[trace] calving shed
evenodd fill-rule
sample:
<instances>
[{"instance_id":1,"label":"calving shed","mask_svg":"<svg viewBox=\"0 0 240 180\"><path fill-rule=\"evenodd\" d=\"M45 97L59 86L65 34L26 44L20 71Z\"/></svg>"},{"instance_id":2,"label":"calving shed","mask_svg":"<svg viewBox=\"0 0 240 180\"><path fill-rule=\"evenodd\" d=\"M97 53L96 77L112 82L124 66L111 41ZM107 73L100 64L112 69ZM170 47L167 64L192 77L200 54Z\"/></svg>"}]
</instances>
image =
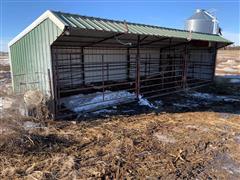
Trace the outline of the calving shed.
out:
<instances>
[{"instance_id":1,"label":"calving shed","mask_svg":"<svg viewBox=\"0 0 240 180\"><path fill-rule=\"evenodd\" d=\"M121 102L127 100L133 100L142 96L146 98L152 98L180 91L186 88L193 88L208 84L213 81L216 61L216 52L218 48L231 44L231 42L218 35L199 33L142 24L132 23L78 15L52 11L47 11L42 15L9 43L11 62L12 80L15 93L22 93L34 89L39 90L43 93L53 102L53 114L60 115L67 111L69 103L76 98L80 98L81 102L82 110L88 110L87 106L101 102L106 102L102 105L109 105L108 101ZM66 103L68 96L70 102ZM97 94L98 99L94 98Z\"/></svg>"}]
</instances>

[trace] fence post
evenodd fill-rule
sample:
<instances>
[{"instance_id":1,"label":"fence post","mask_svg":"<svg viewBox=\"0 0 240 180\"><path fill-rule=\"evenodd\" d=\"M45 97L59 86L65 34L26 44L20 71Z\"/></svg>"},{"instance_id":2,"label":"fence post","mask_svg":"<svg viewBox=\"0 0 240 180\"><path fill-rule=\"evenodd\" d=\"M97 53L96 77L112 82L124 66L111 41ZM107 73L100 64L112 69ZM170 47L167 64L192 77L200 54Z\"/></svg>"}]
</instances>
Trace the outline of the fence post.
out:
<instances>
[{"instance_id":1,"label":"fence post","mask_svg":"<svg viewBox=\"0 0 240 180\"><path fill-rule=\"evenodd\" d=\"M102 87L103 99L104 102L105 98L105 83L104 80L105 82L105 78L104 75L105 77L104 70L105 72L104 61L104 55L102 54L101 58L102 62L101 60L102 64Z\"/></svg>"},{"instance_id":2,"label":"fence post","mask_svg":"<svg viewBox=\"0 0 240 180\"><path fill-rule=\"evenodd\" d=\"M82 84L85 85L85 75L84 71L85 69L84 64L85 66L84 62L85 64L84 57L84 49L85 48L81 47L81 68L82 80Z\"/></svg>"},{"instance_id":3,"label":"fence post","mask_svg":"<svg viewBox=\"0 0 240 180\"><path fill-rule=\"evenodd\" d=\"M136 61L137 65L136 63L136 91L137 99L139 99L140 93L140 56L139 52L140 46L140 35L138 35L137 40L137 48Z\"/></svg>"},{"instance_id":4,"label":"fence post","mask_svg":"<svg viewBox=\"0 0 240 180\"><path fill-rule=\"evenodd\" d=\"M130 51L128 47L127 49L127 78L129 82L130 78L130 52L128 51Z\"/></svg>"},{"instance_id":5,"label":"fence post","mask_svg":"<svg viewBox=\"0 0 240 180\"><path fill-rule=\"evenodd\" d=\"M215 46L211 49L213 49L212 54L213 52L213 67L212 76L211 80L214 81L215 74L216 68L216 62L217 58L216 60L217 54L217 43L215 43Z\"/></svg>"},{"instance_id":6,"label":"fence post","mask_svg":"<svg viewBox=\"0 0 240 180\"><path fill-rule=\"evenodd\" d=\"M184 56L183 71L183 89L185 90L187 86L187 68L188 54L187 46L185 44L184 52Z\"/></svg>"}]
</instances>

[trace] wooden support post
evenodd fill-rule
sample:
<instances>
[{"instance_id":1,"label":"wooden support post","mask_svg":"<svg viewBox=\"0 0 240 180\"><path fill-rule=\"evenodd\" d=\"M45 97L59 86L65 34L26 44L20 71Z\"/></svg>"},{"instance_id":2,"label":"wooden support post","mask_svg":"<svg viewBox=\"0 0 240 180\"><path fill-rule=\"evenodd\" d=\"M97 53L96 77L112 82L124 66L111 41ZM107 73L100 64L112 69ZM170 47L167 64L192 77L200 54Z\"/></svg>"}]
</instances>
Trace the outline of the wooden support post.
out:
<instances>
[{"instance_id":1,"label":"wooden support post","mask_svg":"<svg viewBox=\"0 0 240 180\"><path fill-rule=\"evenodd\" d=\"M159 54L160 52L159 57L159 72L161 72L162 68L162 50L160 48Z\"/></svg>"},{"instance_id":2,"label":"wooden support post","mask_svg":"<svg viewBox=\"0 0 240 180\"><path fill-rule=\"evenodd\" d=\"M84 49L82 46L81 51L81 70L82 80L82 84L85 85L85 76L84 69L85 71L84 64L85 66L84 62L85 64L84 59Z\"/></svg>"},{"instance_id":3,"label":"wooden support post","mask_svg":"<svg viewBox=\"0 0 240 180\"><path fill-rule=\"evenodd\" d=\"M148 63L149 61L148 68L148 75L150 75L151 69L151 54L149 54L148 59L149 60Z\"/></svg>"},{"instance_id":4,"label":"wooden support post","mask_svg":"<svg viewBox=\"0 0 240 180\"><path fill-rule=\"evenodd\" d=\"M73 87L73 74L72 61L72 56L71 51L69 55L70 61L70 77L71 85L70 85L72 89Z\"/></svg>"},{"instance_id":5,"label":"wooden support post","mask_svg":"<svg viewBox=\"0 0 240 180\"><path fill-rule=\"evenodd\" d=\"M104 73L105 69L104 64L104 55L102 55L102 87L103 99L104 102L105 98L105 81L104 83L105 79L104 75L105 77Z\"/></svg>"},{"instance_id":6,"label":"wooden support post","mask_svg":"<svg viewBox=\"0 0 240 180\"><path fill-rule=\"evenodd\" d=\"M53 49L52 47L52 58L53 68L52 66L53 74L52 72L53 76L53 78L54 82L53 80L54 96L54 107L53 118L56 119L54 118L58 115L59 107L60 93L59 84L58 79L59 81L58 72L58 56L57 54Z\"/></svg>"},{"instance_id":7,"label":"wooden support post","mask_svg":"<svg viewBox=\"0 0 240 180\"><path fill-rule=\"evenodd\" d=\"M138 35L137 40L137 47L136 62L136 91L137 99L139 99L140 95L140 35Z\"/></svg>"},{"instance_id":8,"label":"wooden support post","mask_svg":"<svg viewBox=\"0 0 240 180\"><path fill-rule=\"evenodd\" d=\"M130 80L130 51L128 47L127 50L127 80Z\"/></svg>"},{"instance_id":9,"label":"wooden support post","mask_svg":"<svg viewBox=\"0 0 240 180\"><path fill-rule=\"evenodd\" d=\"M183 65L183 89L185 90L187 86L187 68L188 54L187 46L185 44L184 53L184 57L183 62L184 60Z\"/></svg>"},{"instance_id":10,"label":"wooden support post","mask_svg":"<svg viewBox=\"0 0 240 180\"><path fill-rule=\"evenodd\" d=\"M214 81L216 67L216 63L217 49L217 44L216 42L214 47L213 48L213 52L212 50L213 56L213 65L212 76L211 80Z\"/></svg>"},{"instance_id":11,"label":"wooden support post","mask_svg":"<svg viewBox=\"0 0 240 180\"><path fill-rule=\"evenodd\" d=\"M148 54L146 54L146 56L144 60L144 75L146 79L147 76L148 62Z\"/></svg>"}]
</instances>

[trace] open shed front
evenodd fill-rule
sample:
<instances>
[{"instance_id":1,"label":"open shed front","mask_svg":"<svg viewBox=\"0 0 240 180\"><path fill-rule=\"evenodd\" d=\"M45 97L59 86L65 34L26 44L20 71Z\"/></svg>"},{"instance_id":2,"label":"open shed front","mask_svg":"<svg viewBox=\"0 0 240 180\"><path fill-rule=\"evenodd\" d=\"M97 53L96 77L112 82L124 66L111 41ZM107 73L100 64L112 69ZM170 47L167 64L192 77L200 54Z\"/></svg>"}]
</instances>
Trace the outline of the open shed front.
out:
<instances>
[{"instance_id":1,"label":"open shed front","mask_svg":"<svg viewBox=\"0 0 240 180\"><path fill-rule=\"evenodd\" d=\"M183 39L163 37L138 35L125 33L116 33L79 30L71 30L69 35L66 33L58 38L52 45L52 56L55 103L55 115L61 115L66 114L70 115L66 100L70 100L79 97L81 102L78 107L74 107L76 112L84 112L94 110L115 104L136 100L140 97L149 98L153 98L181 91L187 88L193 88L205 85L209 83L213 80L214 74L217 43L205 41L198 41L194 40L190 41Z\"/></svg>"}]
</instances>

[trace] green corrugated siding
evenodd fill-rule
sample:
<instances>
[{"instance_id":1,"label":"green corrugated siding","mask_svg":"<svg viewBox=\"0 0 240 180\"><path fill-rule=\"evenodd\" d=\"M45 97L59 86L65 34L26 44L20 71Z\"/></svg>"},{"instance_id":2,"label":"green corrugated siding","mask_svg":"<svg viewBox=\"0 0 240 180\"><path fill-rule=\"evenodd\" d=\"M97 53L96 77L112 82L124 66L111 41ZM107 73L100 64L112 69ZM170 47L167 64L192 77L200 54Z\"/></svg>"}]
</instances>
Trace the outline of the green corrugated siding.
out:
<instances>
[{"instance_id":1,"label":"green corrugated siding","mask_svg":"<svg viewBox=\"0 0 240 180\"><path fill-rule=\"evenodd\" d=\"M50 46L57 38L62 32L50 19L46 19L40 24L15 43L10 47L11 55L12 70L14 91L17 93L21 93L27 90L35 89L39 90L48 95L50 91L48 73L49 68L51 72L51 51Z\"/></svg>"}]
</instances>

